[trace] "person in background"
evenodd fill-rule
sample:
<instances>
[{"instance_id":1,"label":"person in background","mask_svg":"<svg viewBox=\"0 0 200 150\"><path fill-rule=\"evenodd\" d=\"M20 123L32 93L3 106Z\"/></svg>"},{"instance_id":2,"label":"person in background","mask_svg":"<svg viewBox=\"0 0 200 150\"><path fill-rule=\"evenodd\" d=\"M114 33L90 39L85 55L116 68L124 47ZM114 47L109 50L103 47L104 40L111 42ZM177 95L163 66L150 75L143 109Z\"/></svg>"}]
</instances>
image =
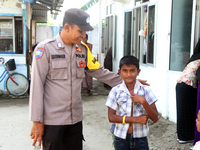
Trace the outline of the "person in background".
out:
<instances>
[{"instance_id":1,"label":"person in background","mask_svg":"<svg viewBox=\"0 0 200 150\"><path fill-rule=\"evenodd\" d=\"M200 82L199 84L200 78L200 67L199 67L196 72L196 74L198 81L197 96L197 103L196 116L196 120L195 133L193 145L194 146L189 149L194 150L200 150Z\"/></svg>"},{"instance_id":2,"label":"person in background","mask_svg":"<svg viewBox=\"0 0 200 150\"><path fill-rule=\"evenodd\" d=\"M200 130L200 109L197 113L196 126L197 131L199 134ZM199 140L195 142L195 145L193 142L194 145L195 146L190 149L193 150L200 150L200 140ZM199 88L198 87L198 89L199 89ZM199 97L199 94L198 95ZM196 134L196 131L195 132Z\"/></svg>"},{"instance_id":3,"label":"person in background","mask_svg":"<svg viewBox=\"0 0 200 150\"><path fill-rule=\"evenodd\" d=\"M197 90L197 97L196 112L196 116L197 120L196 118L196 123L194 136L193 147L199 140L200 142L200 126L199 122L200 118L199 118L200 102L200 67L198 67L198 69L196 71L196 75L198 83ZM195 55L192 57L197 57L197 55L200 55L200 38L199 40L194 53L193 55ZM198 126L199 124L199 128ZM200 56L199 57L200 59Z\"/></svg>"},{"instance_id":4,"label":"person in background","mask_svg":"<svg viewBox=\"0 0 200 150\"><path fill-rule=\"evenodd\" d=\"M111 46L107 52L106 57L104 59L104 68L110 70L108 71L112 71L113 67L112 69L112 48ZM104 84L105 89L106 88L110 88L110 86L105 83Z\"/></svg>"},{"instance_id":5,"label":"person in background","mask_svg":"<svg viewBox=\"0 0 200 150\"><path fill-rule=\"evenodd\" d=\"M194 53L190 59L189 60L181 76L180 77L177 81L176 88L176 97L177 117L177 134L179 143L184 144L184 143L193 142L194 138L195 128L196 110L197 104L197 80L196 71L200 65L200 40L199 40L197 45L195 48Z\"/></svg>"},{"instance_id":6,"label":"person in background","mask_svg":"<svg viewBox=\"0 0 200 150\"><path fill-rule=\"evenodd\" d=\"M83 78L82 87L87 89L87 93L86 91L85 96L90 96L91 95L91 91L90 91L92 88L92 83L93 79L92 76L88 75L85 71L85 77ZM92 47L93 45L87 42L88 40L88 34L86 34L86 37L82 40L88 47L91 53L92 53Z\"/></svg>"},{"instance_id":7,"label":"person in background","mask_svg":"<svg viewBox=\"0 0 200 150\"><path fill-rule=\"evenodd\" d=\"M139 61L136 57L132 56L125 56L120 60L119 69L119 74L124 79L122 83L112 88L108 96L106 104L108 108L108 117L110 122L115 123L114 132L114 144L115 150L149 150L147 136L149 132L147 121L149 117L153 122L158 122L158 114L157 109L155 103L157 100L156 96L154 95L152 91L148 86L144 86L140 84L140 82L136 79L140 72L139 65Z\"/></svg>"}]
</instances>

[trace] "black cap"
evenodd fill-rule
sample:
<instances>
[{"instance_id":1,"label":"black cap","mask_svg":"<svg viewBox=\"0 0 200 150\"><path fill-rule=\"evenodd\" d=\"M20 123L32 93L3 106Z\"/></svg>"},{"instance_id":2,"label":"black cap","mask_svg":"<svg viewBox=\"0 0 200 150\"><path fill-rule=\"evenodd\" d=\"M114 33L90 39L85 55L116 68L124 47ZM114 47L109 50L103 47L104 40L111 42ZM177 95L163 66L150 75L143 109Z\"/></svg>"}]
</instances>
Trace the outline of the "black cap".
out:
<instances>
[{"instance_id":1,"label":"black cap","mask_svg":"<svg viewBox=\"0 0 200 150\"><path fill-rule=\"evenodd\" d=\"M73 23L77 25L81 30L85 31L89 31L93 30L93 28L90 24L89 22L90 20L90 15L85 12L84 10L76 8L70 8L72 9L67 9L69 10L65 11L65 13L63 21L63 27L64 25L64 24L68 22L69 23Z\"/></svg>"}]
</instances>

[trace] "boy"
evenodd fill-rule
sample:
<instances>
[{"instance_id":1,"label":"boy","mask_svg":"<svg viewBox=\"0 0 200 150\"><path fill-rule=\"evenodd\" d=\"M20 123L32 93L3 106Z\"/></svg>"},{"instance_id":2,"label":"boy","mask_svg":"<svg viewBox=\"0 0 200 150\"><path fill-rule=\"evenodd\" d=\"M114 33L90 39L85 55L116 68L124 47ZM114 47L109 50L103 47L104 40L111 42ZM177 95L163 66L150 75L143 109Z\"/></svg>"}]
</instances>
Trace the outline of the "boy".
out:
<instances>
[{"instance_id":1,"label":"boy","mask_svg":"<svg viewBox=\"0 0 200 150\"><path fill-rule=\"evenodd\" d=\"M139 65L139 61L136 57L132 56L124 56L120 61L119 68L118 72L123 79L122 83L112 88L109 94L106 104L108 107L108 117L110 122L115 123L114 134L114 144L115 150L149 150L148 144L147 137L149 131L147 121L149 117L153 122L157 122L158 118L158 114L157 109L155 103L157 99L148 86L144 86L140 84L138 80L136 79L140 72Z\"/></svg>"}]
</instances>

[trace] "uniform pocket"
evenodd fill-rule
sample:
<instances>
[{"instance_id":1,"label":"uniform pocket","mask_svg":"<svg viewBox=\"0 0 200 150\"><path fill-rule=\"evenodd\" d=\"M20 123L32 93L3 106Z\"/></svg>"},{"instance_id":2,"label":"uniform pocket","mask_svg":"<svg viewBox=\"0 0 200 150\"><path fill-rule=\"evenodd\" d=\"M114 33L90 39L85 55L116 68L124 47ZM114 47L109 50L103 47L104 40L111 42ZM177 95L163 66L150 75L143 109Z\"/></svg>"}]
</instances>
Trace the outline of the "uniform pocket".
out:
<instances>
[{"instance_id":1,"label":"uniform pocket","mask_svg":"<svg viewBox=\"0 0 200 150\"><path fill-rule=\"evenodd\" d=\"M64 60L60 60L58 61L52 61L51 69L50 71L50 75L51 79L66 79L68 78L67 71L67 62Z\"/></svg>"},{"instance_id":2,"label":"uniform pocket","mask_svg":"<svg viewBox=\"0 0 200 150\"><path fill-rule=\"evenodd\" d=\"M85 66L86 68L85 64L86 65L85 61L81 60L77 60L77 69L76 70L77 78L84 78L85 76Z\"/></svg>"}]
</instances>

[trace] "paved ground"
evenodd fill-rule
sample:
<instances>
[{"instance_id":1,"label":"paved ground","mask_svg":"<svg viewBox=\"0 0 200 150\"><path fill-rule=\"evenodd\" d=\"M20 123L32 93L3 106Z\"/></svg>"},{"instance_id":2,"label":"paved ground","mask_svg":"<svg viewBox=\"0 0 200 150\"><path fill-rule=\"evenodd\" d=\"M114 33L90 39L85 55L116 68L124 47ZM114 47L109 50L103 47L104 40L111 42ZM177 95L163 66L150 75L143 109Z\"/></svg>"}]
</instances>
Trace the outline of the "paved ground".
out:
<instances>
[{"instance_id":1,"label":"paved ground","mask_svg":"<svg viewBox=\"0 0 200 150\"><path fill-rule=\"evenodd\" d=\"M84 130L84 135L87 142L83 142L84 150L113 150L112 141L112 136L109 131L110 125L107 118L107 109L105 105L106 99L109 91L103 87L103 83L93 80L93 85L92 96L84 96L86 91L84 88L82 91L82 97L84 118L83 122ZM28 104L29 102L27 96L15 99L14 98L3 95L0 98L0 150L31 150L33 149L31 145L32 141L29 135L32 124L28 119ZM187 144L180 144L175 140L177 139L176 132L176 125L172 122L161 117L157 123L149 122L150 133L148 137L149 141L149 146L151 150L187 150L191 147L191 143Z\"/></svg>"}]
</instances>

